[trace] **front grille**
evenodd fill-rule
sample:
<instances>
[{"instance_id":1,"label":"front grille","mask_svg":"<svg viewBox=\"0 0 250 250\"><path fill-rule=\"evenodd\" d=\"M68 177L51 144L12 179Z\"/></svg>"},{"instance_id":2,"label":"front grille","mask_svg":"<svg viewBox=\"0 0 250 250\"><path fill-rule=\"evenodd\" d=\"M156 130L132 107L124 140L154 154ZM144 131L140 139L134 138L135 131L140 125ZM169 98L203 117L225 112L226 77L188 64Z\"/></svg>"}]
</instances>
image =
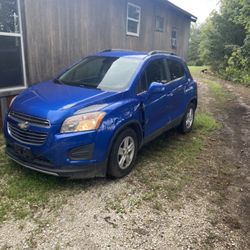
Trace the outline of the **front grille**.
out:
<instances>
[{"instance_id":1,"label":"front grille","mask_svg":"<svg viewBox=\"0 0 250 250\"><path fill-rule=\"evenodd\" d=\"M21 113L15 112L10 112L9 115L10 118L19 122L28 122L33 125L44 127L50 127L50 122L48 120L32 116Z\"/></svg>"},{"instance_id":2,"label":"front grille","mask_svg":"<svg viewBox=\"0 0 250 250\"><path fill-rule=\"evenodd\" d=\"M8 125L8 129L11 136L18 141L25 143L36 145L43 145L48 135L47 133L36 132L27 130L23 130L9 123Z\"/></svg>"}]
</instances>

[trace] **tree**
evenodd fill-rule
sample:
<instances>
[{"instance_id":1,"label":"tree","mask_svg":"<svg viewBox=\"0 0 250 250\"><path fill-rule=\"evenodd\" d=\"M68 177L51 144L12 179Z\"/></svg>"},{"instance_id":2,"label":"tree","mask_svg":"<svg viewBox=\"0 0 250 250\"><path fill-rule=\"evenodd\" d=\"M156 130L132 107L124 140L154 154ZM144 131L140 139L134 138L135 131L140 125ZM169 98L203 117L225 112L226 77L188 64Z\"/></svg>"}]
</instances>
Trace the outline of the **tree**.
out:
<instances>
[{"instance_id":1,"label":"tree","mask_svg":"<svg viewBox=\"0 0 250 250\"><path fill-rule=\"evenodd\" d=\"M189 44L188 59L188 64L191 65L197 66L201 66L203 63L200 57L200 54L198 49L201 41L201 29L200 25L196 24L194 24L193 26L192 24L191 31Z\"/></svg>"},{"instance_id":2,"label":"tree","mask_svg":"<svg viewBox=\"0 0 250 250\"><path fill-rule=\"evenodd\" d=\"M222 22L221 17L217 12L213 12L205 25L202 27L201 32L201 40L199 48L200 57L204 63L211 66L213 70L219 69L222 63L225 54L224 53L224 49L223 34L222 30L221 23Z\"/></svg>"},{"instance_id":3,"label":"tree","mask_svg":"<svg viewBox=\"0 0 250 250\"><path fill-rule=\"evenodd\" d=\"M213 70L218 72L225 76L226 78L241 82L250 82L250 72L249 74L250 61L250 0L221 0L221 7L220 12L213 12L201 29L201 33L199 47L199 54L202 61L206 64L211 65L212 69Z\"/></svg>"}]
</instances>

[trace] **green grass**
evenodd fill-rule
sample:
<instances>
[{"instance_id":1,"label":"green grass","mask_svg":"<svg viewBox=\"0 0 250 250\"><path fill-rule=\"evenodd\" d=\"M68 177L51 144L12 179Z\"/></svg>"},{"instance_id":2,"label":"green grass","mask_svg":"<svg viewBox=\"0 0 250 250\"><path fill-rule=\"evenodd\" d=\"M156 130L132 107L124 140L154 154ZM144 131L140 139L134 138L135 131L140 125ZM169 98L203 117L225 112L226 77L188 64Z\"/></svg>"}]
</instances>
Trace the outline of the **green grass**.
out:
<instances>
[{"instance_id":1,"label":"green grass","mask_svg":"<svg viewBox=\"0 0 250 250\"><path fill-rule=\"evenodd\" d=\"M228 95L228 93L224 91L223 86L219 83L219 79L213 78L211 79L205 78L202 80L202 84L203 83L207 84L212 95L216 97L218 100L219 101L223 101Z\"/></svg>"},{"instance_id":2,"label":"green grass","mask_svg":"<svg viewBox=\"0 0 250 250\"><path fill-rule=\"evenodd\" d=\"M191 182L193 177L192 173L195 172L196 166L196 161L204 147L208 134L215 130L220 128L219 123L210 115L203 113L201 113L196 116L193 132L186 135L182 135L173 130L162 136L143 148L139 156L137 169L135 174L137 178L144 186L146 190L143 195L142 200L151 201L154 207L155 202L159 202L160 198L165 197L171 200L175 200L186 185Z\"/></svg>"},{"instance_id":3,"label":"green grass","mask_svg":"<svg viewBox=\"0 0 250 250\"><path fill-rule=\"evenodd\" d=\"M209 66L190 66L188 67L192 76L196 79L203 78L204 74L203 74L200 72L204 69L208 69L209 71Z\"/></svg>"},{"instance_id":4,"label":"green grass","mask_svg":"<svg viewBox=\"0 0 250 250\"><path fill-rule=\"evenodd\" d=\"M31 216L41 208L56 209L63 203L68 195L78 191L84 189L88 182L72 181L58 178L42 174L29 170L17 165L6 158L3 147L1 147L0 154L0 222L11 217L18 219L22 219L28 216ZM2 139L0 144L3 144Z\"/></svg>"},{"instance_id":5,"label":"green grass","mask_svg":"<svg viewBox=\"0 0 250 250\"><path fill-rule=\"evenodd\" d=\"M165 211L166 200L173 201L177 200L186 185L190 184L192 181L198 168L199 158L203 150L205 149L208 136L222 126L209 114L198 112L195 119L193 130L190 134L182 135L175 130L169 131L142 148L139 153L135 171L129 177L128 182L136 191L137 189L136 195L129 196L125 193L121 194L117 197L113 197L107 201L106 206L107 210L112 209L118 214L122 214L137 208L146 203L151 207L157 211Z\"/></svg>"},{"instance_id":6,"label":"green grass","mask_svg":"<svg viewBox=\"0 0 250 250\"><path fill-rule=\"evenodd\" d=\"M203 66L189 66L190 71L192 75L198 82L202 84L203 83L207 84L212 95L216 97L218 100L219 101L224 101L225 99L228 95L229 94L225 92L222 85L220 83L221 79L220 79L214 75L210 72L207 74L202 74L201 71L203 69L208 69L209 71L209 67Z\"/></svg>"},{"instance_id":7,"label":"green grass","mask_svg":"<svg viewBox=\"0 0 250 250\"><path fill-rule=\"evenodd\" d=\"M166 197L170 199L175 199L186 184L192 180L192 172L195 168L196 157L199 155L205 144L207 134L220 127L211 115L201 113L196 116L193 132L187 135L180 135L175 130L163 135L143 148L140 152L137 166L131 177L137 182L145 186L145 191L142 196L138 198L132 196L128 202L130 207L136 207L140 205L142 201L153 202L151 206L159 211L163 206L159 203L158 198L162 196ZM28 217L32 217L40 209L56 210L65 202L68 196L85 189L89 186L91 182L85 181L71 181L41 174L24 168L15 164L7 159L4 153L4 148L1 146L0 153L0 222L11 218L22 219ZM106 207L116 211L118 213L124 213L126 209L122 202L123 198L116 197L107 202ZM125 194L124 199L128 199ZM1 141L2 146L4 141Z\"/></svg>"},{"instance_id":8,"label":"green grass","mask_svg":"<svg viewBox=\"0 0 250 250\"><path fill-rule=\"evenodd\" d=\"M194 129L206 134L207 133L220 128L220 124L210 115L204 113L200 113L196 116L195 120Z\"/></svg>"},{"instance_id":9,"label":"green grass","mask_svg":"<svg viewBox=\"0 0 250 250\"><path fill-rule=\"evenodd\" d=\"M193 131L187 135L182 135L173 130L163 135L143 148L139 155L138 164L135 175L139 182L143 185L145 189L140 199L151 203L153 208L163 209L165 208L158 203L164 201L163 197L173 201L177 199L186 185L192 182L197 167L197 163L200 156L205 147L208 135L221 128L221 124L217 122L213 116L198 110L195 120ZM223 101L227 94L218 82L219 80L214 76L200 74L201 70L208 67L190 67L192 74L202 80L202 83L208 84L209 90L216 100L220 102Z\"/></svg>"}]
</instances>

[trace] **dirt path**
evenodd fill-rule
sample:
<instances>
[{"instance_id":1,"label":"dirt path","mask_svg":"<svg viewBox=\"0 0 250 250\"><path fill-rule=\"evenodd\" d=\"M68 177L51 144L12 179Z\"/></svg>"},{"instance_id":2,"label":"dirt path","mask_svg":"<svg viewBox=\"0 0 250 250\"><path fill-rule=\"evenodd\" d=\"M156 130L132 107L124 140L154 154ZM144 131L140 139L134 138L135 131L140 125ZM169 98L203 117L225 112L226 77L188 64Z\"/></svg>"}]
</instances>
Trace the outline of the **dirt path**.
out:
<instances>
[{"instance_id":1,"label":"dirt path","mask_svg":"<svg viewBox=\"0 0 250 250\"><path fill-rule=\"evenodd\" d=\"M144 191L141 185L133 173L124 179L116 181L104 180L92 180L87 182L87 188L76 195L69 197L66 204L55 212L42 209L32 219L5 222L0 228L0 249L250 249L250 125L250 89L223 83L226 92L223 101L210 93L208 85L204 83L199 85L201 110L212 113L222 124L222 128L210 135L203 150L196 160L196 167L192 174L194 178L185 186L176 199L172 201L161 196L161 207L156 209L140 199Z\"/></svg>"},{"instance_id":2,"label":"dirt path","mask_svg":"<svg viewBox=\"0 0 250 250\"><path fill-rule=\"evenodd\" d=\"M229 167L226 173L227 177L227 183L222 191L225 198L224 203L221 207L223 210L223 220L230 229L237 232L241 235L241 244L238 245L246 248L244 249L249 249L250 245L250 97L250 89L243 88L240 86L237 87L226 83L223 85L230 93L231 91L232 98L226 102L224 109L223 108L224 113L217 114L218 118L222 121L223 127L222 131L218 137L220 141L217 148L220 153L221 164L228 164Z\"/></svg>"}]
</instances>

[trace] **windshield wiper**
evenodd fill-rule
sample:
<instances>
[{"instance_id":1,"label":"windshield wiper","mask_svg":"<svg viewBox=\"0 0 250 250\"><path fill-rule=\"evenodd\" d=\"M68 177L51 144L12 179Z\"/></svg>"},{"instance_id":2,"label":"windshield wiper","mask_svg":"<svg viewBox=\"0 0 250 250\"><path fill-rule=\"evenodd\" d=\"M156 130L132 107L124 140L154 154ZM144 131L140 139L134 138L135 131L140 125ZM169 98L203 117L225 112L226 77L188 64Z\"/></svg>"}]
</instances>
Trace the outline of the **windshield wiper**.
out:
<instances>
[{"instance_id":1,"label":"windshield wiper","mask_svg":"<svg viewBox=\"0 0 250 250\"><path fill-rule=\"evenodd\" d=\"M86 84L87 83L82 83L79 85L77 86L83 87L95 89L101 90L101 89L94 85Z\"/></svg>"},{"instance_id":2,"label":"windshield wiper","mask_svg":"<svg viewBox=\"0 0 250 250\"><path fill-rule=\"evenodd\" d=\"M69 85L74 86L80 86L79 82L75 81L64 81L57 78L53 80L55 81L53 82L57 83Z\"/></svg>"},{"instance_id":3,"label":"windshield wiper","mask_svg":"<svg viewBox=\"0 0 250 250\"><path fill-rule=\"evenodd\" d=\"M52 81L55 83L64 84L64 82L63 81L58 79L59 78L56 78Z\"/></svg>"},{"instance_id":4,"label":"windshield wiper","mask_svg":"<svg viewBox=\"0 0 250 250\"><path fill-rule=\"evenodd\" d=\"M80 87L91 88L101 90L101 89L94 85L91 85L81 81L63 81L57 78L56 78L52 81L54 81L54 83L64 84L74 86Z\"/></svg>"}]
</instances>

